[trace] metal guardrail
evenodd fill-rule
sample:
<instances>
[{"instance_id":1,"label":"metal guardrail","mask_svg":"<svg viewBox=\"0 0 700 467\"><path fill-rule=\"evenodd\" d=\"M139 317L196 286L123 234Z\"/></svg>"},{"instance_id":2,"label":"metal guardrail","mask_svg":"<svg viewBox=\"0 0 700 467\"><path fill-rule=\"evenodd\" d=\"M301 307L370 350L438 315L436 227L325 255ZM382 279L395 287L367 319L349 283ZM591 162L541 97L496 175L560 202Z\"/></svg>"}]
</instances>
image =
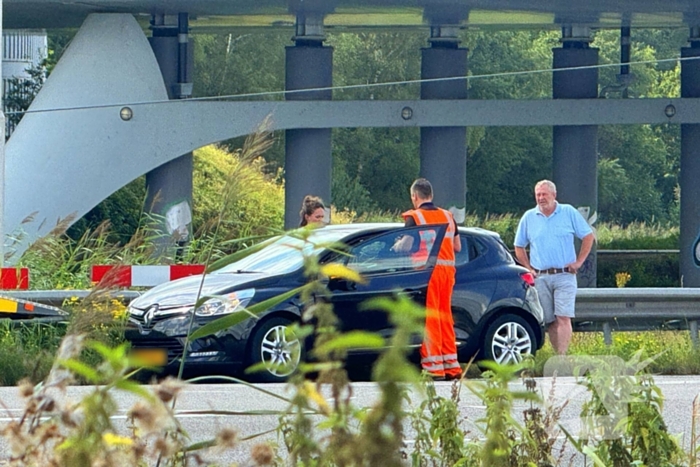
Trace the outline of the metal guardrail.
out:
<instances>
[{"instance_id":1,"label":"metal guardrail","mask_svg":"<svg viewBox=\"0 0 700 467\"><path fill-rule=\"evenodd\" d=\"M73 298L84 299L95 292L91 290L25 290L23 291L0 291L0 295L8 297L20 299L60 307L68 300ZM116 290L108 292L109 297L119 299L127 303L141 295L142 292L127 290Z\"/></svg>"},{"instance_id":2,"label":"metal guardrail","mask_svg":"<svg viewBox=\"0 0 700 467\"><path fill-rule=\"evenodd\" d=\"M606 344L612 344L612 331L636 331L662 329L667 330L689 330L691 341L698 346L698 324L700 320L700 288L583 288L578 290L576 302L576 317L573 324L576 332L603 331Z\"/></svg>"},{"instance_id":3,"label":"metal guardrail","mask_svg":"<svg viewBox=\"0 0 700 467\"><path fill-rule=\"evenodd\" d=\"M612 344L612 331L681 330L688 330L693 344L698 345L698 323L700 323L700 288L582 288L578 290L576 302L576 317L573 321L574 332L603 332L606 344ZM3 291L2 295L60 307L65 301L75 297L83 299L94 292L87 290L50 290L48 291ZM110 296L121 300L127 303L139 296L141 292L126 290L110 291Z\"/></svg>"}]
</instances>

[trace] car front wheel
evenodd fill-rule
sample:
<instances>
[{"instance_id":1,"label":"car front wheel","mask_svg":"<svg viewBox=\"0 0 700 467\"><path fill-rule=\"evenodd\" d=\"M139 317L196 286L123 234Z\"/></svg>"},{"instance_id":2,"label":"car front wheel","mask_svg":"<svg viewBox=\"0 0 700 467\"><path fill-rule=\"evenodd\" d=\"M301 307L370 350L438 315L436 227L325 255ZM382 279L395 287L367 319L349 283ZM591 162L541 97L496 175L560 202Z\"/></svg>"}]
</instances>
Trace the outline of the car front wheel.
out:
<instances>
[{"instance_id":1,"label":"car front wheel","mask_svg":"<svg viewBox=\"0 0 700 467\"><path fill-rule=\"evenodd\" d=\"M302 344L296 336L289 329L292 323L288 318L276 317L263 322L252 337L249 360L250 366L258 366L258 370L251 374L252 379L261 382L284 382L297 368L301 358Z\"/></svg>"},{"instance_id":2,"label":"car front wheel","mask_svg":"<svg viewBox=\"0 0 700 467\"><path fill-rule=\"evenodd\" d=\"M514 314L506 314L495 319L488 327L485 336L482 353L485 358L501 364L516 364L522 361L524 356L532 353L536 346L535 335L531 327L524 318Z\"/></svg>"}]
</instances>

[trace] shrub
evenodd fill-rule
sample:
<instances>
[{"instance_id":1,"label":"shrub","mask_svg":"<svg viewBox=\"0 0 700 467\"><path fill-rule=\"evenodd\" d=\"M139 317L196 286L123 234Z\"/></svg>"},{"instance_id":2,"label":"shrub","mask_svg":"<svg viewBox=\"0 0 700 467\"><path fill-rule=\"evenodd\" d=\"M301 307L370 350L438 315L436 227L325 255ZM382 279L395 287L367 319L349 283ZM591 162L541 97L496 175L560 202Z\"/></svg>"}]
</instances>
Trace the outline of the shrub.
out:
<instances>
[{"instance_id":1,"label":"shrub","mask_svg":"<svg viewBox=\"0 0 700 467\"><path fill-rule=\"evenodd\" d=\"M0 386L16 385L20 380L27 378L35 383L44 379L52 366L56 350L65 332L65 325L32 321L25 322L19 321L1 320L0 325Z\"/></svg>"},{"instance_id":2,"label":"shrub","mask_svg":"<svg viewBox=\"0 0 700 467\"><path fill-rule=\"evenodd\" d=\"M200 233L210 231L221 215L221 225L217 235L218 241L262 235L268 235L273 231L283 230L284 206L284 187L265 174L265 162L258 154L247 154L243 151L230 153L217 146L208 146L195 151L194 162L194 229ZM226 189L228 196L221 196Z\"/></svg>"}]
</instances>

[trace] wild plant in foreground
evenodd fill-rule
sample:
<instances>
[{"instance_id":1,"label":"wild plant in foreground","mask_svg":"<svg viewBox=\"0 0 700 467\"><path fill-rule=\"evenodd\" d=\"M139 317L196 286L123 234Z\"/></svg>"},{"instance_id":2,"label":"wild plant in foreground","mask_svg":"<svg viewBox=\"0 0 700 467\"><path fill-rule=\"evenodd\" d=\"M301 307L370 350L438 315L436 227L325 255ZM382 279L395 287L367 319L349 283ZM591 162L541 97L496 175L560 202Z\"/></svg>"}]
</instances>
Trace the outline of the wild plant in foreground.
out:
<instances>
[{"instance_id":1,"label":"wild plant in foreground","mask_svg":"<svg viewBox=\"0 0 700 467\"><path fill-rule=\"evenodd\" d=\"M55 364L46 380L36 387L26 381L20 384L20 393L27 399L25 413L2 428L2 434L9 444L8 466L27 467L79 467L86 466L123 467L152 465L169 466L201 465L206 463L206 448L216 447L219 451L235 447L240 443L235 430L223 427L213 441L191 444L170 404L185 385L171 378L147 389L130 379L138 362L128 357L126 345L110 348L100 343L86 342L82 336L70 335L63 340ZM118 410L113 391L125 391L137 396L137 401L127 413L130 430L118 430L112 421ZM95 385L93 390L76 403L67 401L64 394L68 385L75 381L77 375ZM273 454L267 445L256 445L251 453L252 465L271 465ZM86 345L103 357L103 362L94 368L81 362L78 357Z\"/></svg>"},{"instance_id":2,"label":"wild plant in foreground","mask_svg":"<svg viewBox=\"0 0 700 467\"><path fill-rule=\"evenodd\" d=\"M404 437L403 422L407 415L402 407L402 402L408 402L408 388L405 383L412 383L416 389L420 390L418 369L407 359L410 349L409 344L413 335L421 335L424 328L425 310L406 297L400 295L393 299L374 299L365 304L365 309L381 309L389 313L389 321L395 328L394 334L388 343L388 347L380 356L373 369L373 377L380 389L380 400L370 409L363 420L361 434L357 449L363 450L365 454L356 465L375 465L400 466L404 465L402 451Z\"/></svg>"},{"instance_id":3,"label":"wild plant in foreground","mask_svg":"<svg viewBox=\"0 0 700 467\"><path fill-rule=\"evenodd\" d=\"M478 465L478 449L476 443L467 443L466 438L468 434L461 427L461 416L459 412L460 392L461 382L453 383L450 398L440 397L437 393L433 382L425 378L424 382L426 391L426 397L416 410L410 416L411 426L416 432L415 444L410 452L411 464L415 467L431 466L436 467Z\"/></svg>"},{"instance_id":4,"label":"wild plant in foreground","mask_svg":"<svg viewBox=\"0 0 700 467\"><path fill-rule=\"evenodd\" d=\"M662 467L678 467L686 465L687 457L679 445L677 439L668 432L662 416L663 404L663 397L660 390L650 375L643 374L641 368L648 366L649 361L639 362L641 353L637 353L633 359L620 366L617 359L611 360L598 359L595 364L587 368L582 383L589 392L590 398L582 407L581 417L584 422L583 438L579 441L575 440L567 432L567 436L578 450L592 459L597 466L605 466L612 465L622 467L638 465L650 465Z\"/></svg>"},{"instance_id":5,"label":"wild plant in foreground","mask_svg":"<svg viewBox=\"0 0 700 467\"><path fill-rule=\"evenodd\" d=\"M525 368L525 364L513 365L499 365L493 362L486 361L481 363L488 370L483 374L484 380L480 382L468 382L467 387L486 405L486 412L484 417L477 421L486 439L481 446L480 457L481 466L488 467L524 466L528 465L527 460L520 456L518 451L522 451L522 443L533 443L531 435L512 415L514 401L539 401L539 396L530 390L518 391L509 388L508 383L513 380L519 372Z\"/></svg>"},{"instance_id":6,"label":"wild plant in foreground","mask_svg":"<svg viewBox=\"0 0 700 467\"><path fill-rule=\"evenodd\" d=\"M417 371L407 360L408 344L411 335L421 329L422 311L406 298L373 301L367 304L369 308L387 310L396 329L387 350L382 353L374 368L373 375L380 388L379 400L372 408L362 411L351 405L352 389L343 364L348 350L359 348L377 350L386 344L382 338L374 334L358 331L339 333L337 329L337 319L328 300L326 288L319 280L310 282L310 287L302 291L302 302L310 304L304 312L304 322L313 324L314 347L310 352L316 363L302 365L300 373L292 377L291 384L295 390L292 403L280 422L280 433L290 454L290 465L347 466L380 465L389 467L402 465L403 425L404 414L402 403L406 397L406 389L400 383L419 379ZM356 273L338 263L318 265L315 257L305 257L307 274L311 277L330 277L358 282L364 280ZM312 327L303 326L296 329L300 336L308 336ZM315 385L305 378L311 373L317 373ZM322 394L326 388L333 401L328 402ZM320 414L321 422L316 421L312 414Z\"/></svg>"},{"instance_id":7,"label":"wild plant in foreground","mask_svg":"<svg viewBox=\"0 0 700 467\"><path fill-rule=\"evenodd\" d=\"M700 435L698 432L698 428L700 425L700 394L694 398L692 406L692 413L691 428L690 441L689 464L690 467L696 467L700 466L700 453L698 448L700 447Z\"/></svg>"},{"instance_id":8,"label":"wild plant in foreground","mask_svg":"<svg viewBox=\"0 0 700 467\"><path fill-rule=\"evenodd\" d=\"M568 400L558 405L555 400L555 393L556 379L553 377L549 395L541 400L530 400L528 408L523 411L523 424L528 436L523 436L514 449L517 459L517 465L535 465L539 467L551 467L564 464L562 458L567 442L561 444L559 455L555 457L554 448L560 433L558 425L562 412L568 403ZM537 383L533 376L532 366L522 372L522 375L526 390L533 393L537 392Z\"/></svg>"}]
</instances>

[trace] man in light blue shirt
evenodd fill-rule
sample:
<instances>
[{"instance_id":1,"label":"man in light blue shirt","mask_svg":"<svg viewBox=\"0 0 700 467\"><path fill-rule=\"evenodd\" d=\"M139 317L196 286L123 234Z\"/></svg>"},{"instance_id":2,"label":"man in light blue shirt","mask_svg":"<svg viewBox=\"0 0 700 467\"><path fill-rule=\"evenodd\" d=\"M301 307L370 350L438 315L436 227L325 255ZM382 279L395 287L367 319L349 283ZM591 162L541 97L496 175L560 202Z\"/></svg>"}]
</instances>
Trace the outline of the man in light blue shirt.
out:
<instances>
[{"instance_id":1,"label":"man in light blue shirt","mask_svg":"<svg viewBox=\"0 0 700 467\"><path fill-rule=\"evenodd\" d=\"M535 185L536 207L527 211L520 220L515 238L515 251L518 261L535 275L535 284L543 309L551 343L556 352L561 355L566 354L572 335L571 319L575 314L575 300L577 287L576 274L583 264L591 250L594 240L593 231L580 213L571 205L557 203L556 198L556 185L548 180L542 180ZM574 236L582 240L580 251L576 254L574 243ZM529 245L530 249L529 257L525 248Z\"/></svg>"}]
</instances>

